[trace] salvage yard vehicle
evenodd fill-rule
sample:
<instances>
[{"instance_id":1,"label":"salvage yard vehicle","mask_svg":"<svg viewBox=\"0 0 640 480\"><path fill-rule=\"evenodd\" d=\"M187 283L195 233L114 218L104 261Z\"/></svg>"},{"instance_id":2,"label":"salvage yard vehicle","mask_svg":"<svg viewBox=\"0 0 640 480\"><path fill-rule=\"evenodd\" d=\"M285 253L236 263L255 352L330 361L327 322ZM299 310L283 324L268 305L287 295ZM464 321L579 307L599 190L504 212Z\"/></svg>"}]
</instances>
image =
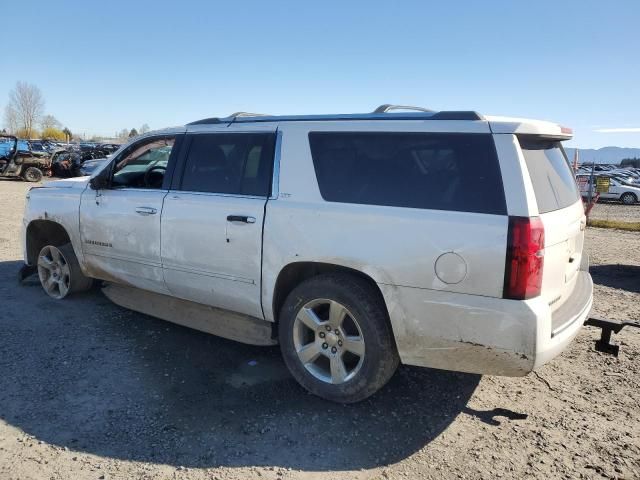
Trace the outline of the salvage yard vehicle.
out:
<instances>
[{"instance_id":1,"label":"salvage yard vehicle","mask_svg":"<svg viewBox=\"0 0 640 480\"><path fill-rule=\"evenodd\" d=\"M592 195L596 195L596 182L598 177L608 179L606 191L600 191L600 199L613 200L618 200L627 205L637 204L640 199L640 185L636 185L629 182L623 181L615 176L599 174L594 176L591 187ZM590 178L590 174L580 174L576 176L580 188L580 192L583 197L588 197L589 193Z\"/></svg>"},{"instance_id":2,"label":"salvage yard vehicle","mask_svg":"<svg viewBox=\"0 0 640 480\"><path fill-rule=\"evenodd\" d=\"M56 149L51 155L51 167L52 175L56 177L63 178L82 176L81 169L82 161L80 153L70 149Z\"/></svg>"},{"instance_id":3,"label":"salvage yard vehicle","mask_svg":"<svg viewBox=\"0 0 640 480\"><path fill-rule=\"evenodd\" d=\"M211 118L139 136L118 151L90 177L50 182L29 192L24 219L24 271L37 271L44 292L58 300L91 287L94 278L103 281L105 296L124 307L227 338L256 345L280 344L284 361L295 379L312 393L336 402L357 402L370 396L388 382L399 363L482 374L522 376L546 363L565 349L579 332L591 308L593 286L583 248L585 217L578 188L561 144L572 136L571 130L549 122L482 115L471 111L429 111L421 108L384 105L369 114L270 116L238 113L226 118Z\"/></svg>"},{"instance_id":4,"label":"salvage yard vehicle","mask_svg":"<svg viewBox=\"0 0 640 480\"><path fill-rule=\"evenodd\" d=\"M7 139L3 142L3 148L0 152L0 177L18 177L29 182L37 182L41 180L43 176L43 172L49 169L49 160L46 158L35 157L19 149L18 139L14 136L1 134L0 140Z\"/></svg>"}]
</instances>

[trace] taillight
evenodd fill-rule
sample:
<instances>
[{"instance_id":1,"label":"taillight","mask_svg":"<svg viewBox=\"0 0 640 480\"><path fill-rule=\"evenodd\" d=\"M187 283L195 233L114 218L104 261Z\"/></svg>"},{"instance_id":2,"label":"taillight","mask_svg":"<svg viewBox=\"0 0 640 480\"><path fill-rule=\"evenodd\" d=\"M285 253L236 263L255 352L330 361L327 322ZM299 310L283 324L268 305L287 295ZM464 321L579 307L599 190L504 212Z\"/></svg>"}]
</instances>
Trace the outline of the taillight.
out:
<instances>
[{"instance_id":1,"label":"taillight","mask_svg":"<svg viewBox=\"0 0 640 480\"><path fill-rule=\"evenodd\" d=\"M541 290L544 259L544 226L539 217L509 217L506 263L504 287L504 298L519 300L528 299L540 295Z\"/></svg>"}]
</instances>

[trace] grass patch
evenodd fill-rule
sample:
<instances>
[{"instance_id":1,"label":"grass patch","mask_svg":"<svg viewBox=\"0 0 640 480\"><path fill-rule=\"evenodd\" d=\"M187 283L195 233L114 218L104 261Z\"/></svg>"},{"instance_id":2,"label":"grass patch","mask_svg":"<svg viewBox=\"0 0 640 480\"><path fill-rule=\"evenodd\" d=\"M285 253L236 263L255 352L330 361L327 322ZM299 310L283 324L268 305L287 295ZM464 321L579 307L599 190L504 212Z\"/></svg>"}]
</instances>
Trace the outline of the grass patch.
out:
<instances>
[{"instance_id":1,"label":"grass patch","mask_svg":"<svg viewBox=\"0 0 640 480\"><path fill-rule=\"evenodd\" d=\"M618 229L628 231L640 231L640 222L627 222L614 220L610 220L590 219L587 223L588 226L599 228L603 228Z\"/></svg>"}]
</instances>

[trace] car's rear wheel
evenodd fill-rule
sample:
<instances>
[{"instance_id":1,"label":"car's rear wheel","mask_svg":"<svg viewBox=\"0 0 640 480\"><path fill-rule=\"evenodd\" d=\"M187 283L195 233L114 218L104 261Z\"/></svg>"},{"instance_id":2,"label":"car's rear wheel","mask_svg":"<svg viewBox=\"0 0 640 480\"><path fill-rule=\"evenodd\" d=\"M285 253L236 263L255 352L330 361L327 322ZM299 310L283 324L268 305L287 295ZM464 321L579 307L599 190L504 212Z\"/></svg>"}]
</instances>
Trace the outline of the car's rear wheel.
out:
<instances>
[{"instance_id":1,"label":"car's rear wheel","mask_svg":"<svg viewBox=\"0 0 640 480\"><path fill-rule=\"evenodd\" d=\"M346 274L328 274L311 278L294 289L287 298L280 313L279 326L279 338L284 360L295 379L304 387L312 393L329 400L344 403L353 403L367 398L387 383L397 368L399 360L385 305L378 291L365 280Z\"/></svg>"},{"instance_id":2,"label":"car's rear wheel","mask_svg":"<svg viewBox=\"0 0 640 480\"><path fill-rule=\"evenodd\" d=\"M82 273L76 256L70 243L60 246L46 245L40 251L37 262L38 275L42 286L46 293L50 296L57 299L62 299L73 293L80 292L91 288L93 280Z\"/></svg>"},{"instance_id":3,"label":"car's rear wheel","mask_svg":"<svg viewBox=\"0 0 640 480\"><path fill-rule=\"evenodd\" d=\"M637 198L636 195L630 192L625 192L621 197L621 199L622 203L628 205L633 204L637 202Z\"/></svg>"},{"instance_id":4,"label":"car's rear wheel","mask_svg":"<svg viewBox=\"0 0 640 480\"><path fill-rule=\"evenodd\" d=\"M24 172L22 176L25 181L30 182L37 182L41 180L43 176L43 174L41 170L36 167L28 167Z\"/></svg>"}]
</instances>

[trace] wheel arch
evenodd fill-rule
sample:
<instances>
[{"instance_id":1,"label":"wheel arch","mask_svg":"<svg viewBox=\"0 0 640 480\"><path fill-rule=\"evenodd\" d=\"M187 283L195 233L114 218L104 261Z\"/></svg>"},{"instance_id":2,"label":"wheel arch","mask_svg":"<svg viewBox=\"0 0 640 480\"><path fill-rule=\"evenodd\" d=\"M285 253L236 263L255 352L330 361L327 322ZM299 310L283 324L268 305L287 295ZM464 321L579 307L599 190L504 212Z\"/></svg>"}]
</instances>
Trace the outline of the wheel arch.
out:
<instances>
[{"instance_id":1,"label":"wheel arch","mask_svg":"<svg viewBox=\"0 0 640 480\"><path fill-rule=\"evenodd\" d=\"M280 271L275 282L272 301L273 316L275 324L278 323L280 311L289 293L298 285L304 281L315 276L331 273L340 273L352 275L363 280L372 286L379 296L385 307L387 315L389 315L389 311L383 294L379 286L373 278L369 275L360 270L337 264L322 262L304 261L290 263L283 267Z\"/></svg>"},{"instance_id":2,"label":"wheel arch","mask_svg":"<svg viewBox=\"0 0 640 480\"><path fill-rule=\"evenodd\" d=\"M622 201L623 197L629 195L635 198L635 202L638 202L639 197L635 192L629 191L625 191L620 195L619 200Z\"/></svg>"},{"instance_id":3,"label":"wheel arch","mask_svg":"<svg viewBox=\"0 0 640 480\"><path fill-rule=\"evenodd\" d=\"M41 249L46 245L61 246L67 243L71 243L71 239L66 229L60 223L50 220L37 219L30 222L26 229L26 259L28 265L35 265L37 261L37 257Z\"/></svg>"}]
</instances>

